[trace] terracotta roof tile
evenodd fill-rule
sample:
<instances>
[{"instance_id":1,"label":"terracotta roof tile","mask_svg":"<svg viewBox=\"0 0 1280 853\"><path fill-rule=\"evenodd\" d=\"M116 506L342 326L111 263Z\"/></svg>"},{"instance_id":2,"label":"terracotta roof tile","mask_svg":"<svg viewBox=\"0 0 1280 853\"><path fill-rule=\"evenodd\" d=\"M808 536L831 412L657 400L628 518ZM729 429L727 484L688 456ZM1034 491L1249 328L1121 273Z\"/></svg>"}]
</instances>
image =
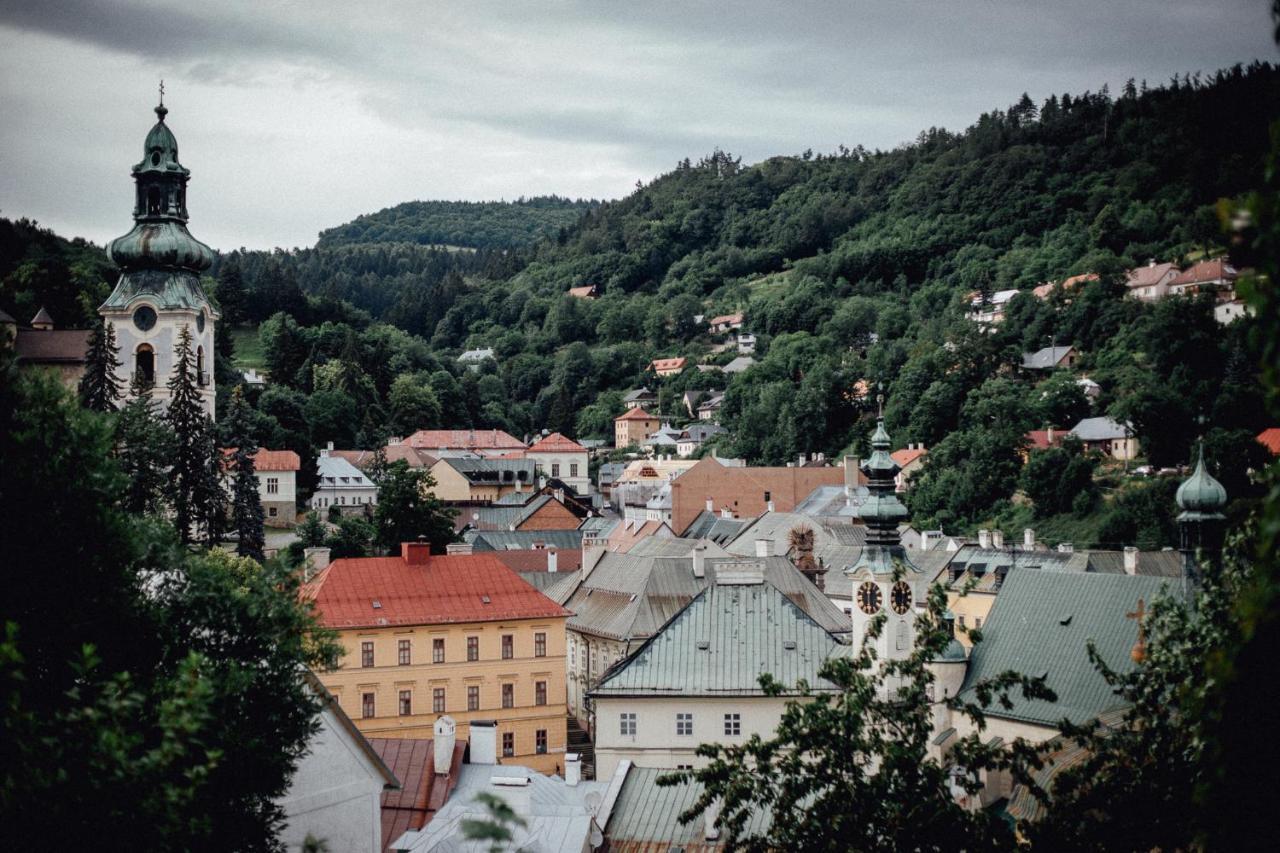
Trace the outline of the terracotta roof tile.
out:
<instances>
[{"instance_id":1,"label":"terracotta roof tile","mask_svg":"<svg viewBox=\"0 0 1280 853\"><path fill-rule=\"evenodd\" d=\"M625 413L615 418L615 421L620 420L653 420L657 422L658 418L648 413L643 409L638 407L629 410Z\"/></svg>"},{"instance_id":2,"label":"terracotta roof tile","mask_svg":"<svg viewBox=\"0 0 1280 853\"><path fill-rule=\"evenodd\" d=\"M314 600L322 624L332 628L381 627L391 625L423 625L500 620L567 617L570 613L549 600L489 553L428 557L422 562L409 563L402 556L338 559L312 580L304 593Z\"/></svg>"},{"instance_id":3,"label":"terracotta roof tile","mask_svg":"<svg viewBox=\"0 0 1280 853\"><path fill-rule=\"evenodd\" d=\"M546 572L548 552L554 551L557 556L557 572L571 572L580 569L582 564L582 552L581 548L569 549L542 548L538 549L504 550L493 552L494 556L511 570L518 572Z\"/></svg>"},{"instance_id":4,"label":"terracotta roof tile","mask_svg":"<svg viewBox=\"0 0 1280 853\"><path fill-rule=\"evenodd\" d=\"M1237 277L1238 272L1223 259L1200 261L1180 274L1169 282L1170 286L1191 284L1214 281L1221 279L1232 280Z\"/></svg>"},{"instance_id":5,"label":"terracotta roof tile","mask_svg":"<svg viewBox=\"0 0 1280 853\"><path fill-rule=\"evenodd\" d=\"M528 448L526 453L553 453L586 452L586 448L557 431L545 437Z\"/></svg>"},{"instance_id":6,"label":"terracotta roof tile","mask_svg":"<svg viewBox=\"0 0 1280 853\"><path fill-rule=\"evenodd\" d=\"M894 462L898 464L900 468L904 468L920 457L926 455L927 451L920 448L904 448L892 452L890 455Z\"/></svg>"},{"instance_id":7,"label":"terracotta roof tile","mask_svg":"<svg viewBox=\"0 0 1280 853\"><path fill-rule=\"evenodd\" d=\"M1152 264L1135 268L1127 272L1127 287L1134 288L1156 285L1165 276L1171 271L1181 273L1173 263Z\"/></svg>"},{"instance_id":8,"label":"terracotta roof tile","mask_svg":"<svg viewBox=\"0 0 1280 853\"><path fill-rule=\"evenodd\" d=\"M524 449L524 443L502 430L490 429L488 430L419 430L408 437L404 443L415 449L432 449L437 448L460 449Z\"/></svg>"},{"instance_id":9,"label":"terracotta roof tile","mask_svg":"<svg viewBox=\"0 0 1280 853\"><path fill-rule=\"evenodd\" d=\"M1273 427L1263 431L1256 437L1258 442L1264 446L1274 455L1280 456L1280 428Z\"/></svg>"}]
</instances>

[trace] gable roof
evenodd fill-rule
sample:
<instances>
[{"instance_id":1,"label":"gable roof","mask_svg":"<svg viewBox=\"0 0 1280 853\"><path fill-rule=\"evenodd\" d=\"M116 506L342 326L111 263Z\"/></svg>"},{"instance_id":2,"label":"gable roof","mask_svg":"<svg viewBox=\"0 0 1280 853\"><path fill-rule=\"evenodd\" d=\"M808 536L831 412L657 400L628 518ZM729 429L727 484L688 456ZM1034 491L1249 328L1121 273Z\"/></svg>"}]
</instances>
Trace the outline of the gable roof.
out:
<instances>
[{"instance_id":1,"label":"gable roof","mask_svg":"<svg viewBox=\"0 0 1280 853\"><path fill-rule=\"evenodd\" d=\"M1136 288L1156 285L1171 272L1178 274L1182 271L1171 262L1157 264L1150 264L1129 270L1126 274L1126 283L1128 288Z\"/></svg>"},{"instance_id":2,"label":"gable roof","mask_svg":"<svg viewBox=\"0 0 1280 853\"><path fill-rule=\"evenodd\" d=\"M439 461L458 472L472 484L523 483L532 483L535 478L535 462L527 459L456 457L442 457Z\"/></svg>"},{"instance_id":3,"label":"gable roof","mask_svg":"<svg viewBox=\"0 0 1280 853\"><path fill-rule=\"evenodd\" d=\"M1230 281L1238 277L1238 271L1223 258L1200 261L1190 267L1169 282L1170 286L1177 286L1224 280Z\"/></svg>"},{"instance_id":4,"label":"gable roof","mask_svg":"<svg viewBox=\"0 0 1280 853\"><path fill-rule=\"evenodd\" d=\"M655 370L678 369L683 367L688 360L684 357L675 357L671 358L666 358L654 359L651 363L652 368Z\"/></svg>"},{"instance_id":5,"label":"gable roof","mask_svg":"<svg viewBox=\"0 0 1280 853\"><path fill-rule=\"evenodd\" d=\"M322 451L322 455L317 458L317 469L320 481L317 487L327 489L367 489L375 487L371 480L362 472L345 459L338 457L326 455ZM344 477L347 481L342 483Z\"/></svg>"},{"instance_id":6,"label":"gable roof","mask_svg":"<svg viewBox=\"0 0 1280 853\"><path fill-rule=\"evenodd\" d=\"M912 463L923 456L927 455L927 451L922 448L904 448L892 452L890 455L891 459L901 468L905 468Z\"/></svg>"},{"instance_id":7,"label":"gable roof","mask_svg":"<svg viewBox=\"0 0 1280 853\"><path fill-rule=\"evenodd\" d=\"M91 332L87 330L60 330L56 329L40 330L18 328L14 344L15 357L19 362L36 363L83 363L87 361L88 340Z\"/></svg>"},{"instance_id":8,"label":"gable roof","mask_svg":"<svg viewBox=\"0 0 1280 853\"><path fill-rule=\"evenodd\" d=\"M615 421L648 420L659 421L657 417L646 412L643 408L638 407L630 409L614 419Z\"/></svg>"},{"instance_id":9,"label":"gable roof","mask_svg":"<svg viewBox=\"0 0 1280 853\"><path fill-rule=\"evenodd\" d=\"M382 850L407 831L421 829L444 804L456 785L460 774L467 743L460 739L456 741L449 772L445 774L436 774L434 770L434 741L430 739L398 738L370 738L370 745L401 782L400 790L384 792L381 797Z\"/></svg>"},{"instance_id":10,"label":"gable roof","mask_svg":"<svg viewBox=\"0 0 1280 853\"><path fill-rule=\"evenodd\" d=\"M535 549L545 547L554 547L558 549L577 549L582 547L583 532L579 530L553 530L507 531L473 531L463 538L469 539L475 552Z\"/></svg>"},{"instance_id":11,"label":"gable roof","mask_svg":"<svg viewBox=\"0 0 1280 853\"><path fill-rule=\"evenodd\" d=\"M745 315L741 312L737 312L731 314L715 316L709 321L709 325L735 324L742 324Z\"/></svg>"},{"instance_id":12,"label":"gable roof","mask_svg":"<svg viewBox=\"0 0 1280 853\"><path fill-rule=\"evenodd\" d=\"M1069 356L1073 350L1073 346L1051 346L1032 353L1022 353L1022 367L1028 369L1046 369L1054 367L1061 361Z\"/></svg>"},{"instance_id":13,"label":"gable roof","mask_svg":"<svg viewBox=\"0 0 1280 853\"><path fill-rule=\"evenodd\" d=\"M640 388L629 391L625 394L623 399L624 403L629 402L655 401L657 397L655 393L646 388Z\"/></svg>"},{"instance_id":14,"label":"gable roof","mask_svg":"<svg viewBox=\"0 0 1280 853\"><path fill-rule=\"evenodd\" d=\"M412 468L430 467L437 461L435 457L401 443L388 445L383 448L383 457L388 464L403 460ZM377 450L335 450L329 450L329 455L334 457L343 458L359 469L366 470L372 466L377 456Z\"/></svg>"},{"instance_id":15,"label":"gable roof","mask_svg":"<svg viewBox=\"0 0 1280 853\"><path fill-rule=\"evenodd\" d=\"M310 582L308 591L324 626L337 629L399 625L419 625L562 617L570 614L541 594L491 554L429 556L424 563L410 563L401 557L347 558L334 561Z\"/></svg>"},{"instance_id":16,"label":"gable roof","mask_svg":"<svg viewBox=\"0 0 1280 853\"><path fill-rule=\"evenodd\" d=\"M755 359L750 356L738 356L725 365L721 370L725 373L733 374L743 372L756 363Z\"/></svg>"},{"instance_id":17,"label":"gable roof","mask_svg":"<svg viewBox=\"0 0 1280 853\"><path fill-rule=\"evenodd\" d=\"M525 453L586 453L586 448L569 438L558 432L554 432L538 441L529 447Z\"/></svg>"},{"instance_id":18,"label":"gable roof","mask_svg":"<svg viewBox=\"0 0 1280 853\"><path fill-rule=\"evenodd\" d=\"M1083 419L1069 432L1084 441L1096 441L1120 439L1135 436L1131 426L1127 427L1108 417L1101 416Z\"/></svg>"},{"instance_id":19,"label":"gable roof","mask_svg":"<svg viewBox=\"0 0 1280 853\"><path fill-rule=\"evenodd\" d=\"M716 579L700 592L638 650L608 672L590 694L597 696L764 696L758 678L768 672L790 691L803 679L815 690L834 690L836 686L818 676L819 670L827 659L846 648L768 581L729 585ZM712 573L722 576L738 567L737 561L719 560L712 563ZM757 561L742 561L758 566Z\"/></svg>"},{"instance_id":20,"label":"gable roof","mask_svg":"<svg viewBox=\"0 0 1280 853\"><path fill-rule=\"evenodd\" d=\"M1060 446L1067 435L1072 434L1066 430L1054 429L1052 430L1031 430L1026 435L1029 449L1045 449Z\"/></svg>"},{"instance_id":21,"label":"gable roof","mask_svg":"<svg viewBox=\"0 0 1280 853\"><path fill-rule=\"evenodd\" d=\"M1280 428L1273 427L1264 430L1256 436L1256 440L1269 450L1274 455L1280 455Z\"/></svg>"},{"instance_id":22,"label":"gable roof","mask_svg":"<svg viewBox=\"0 0 1280 853\"><path fill-rule=\"evenodd\" d=\"M498 560L511 569L524 575L533 574L549 574L547 565L549 553L555 553L557 560L557 574L573 572L581 568L582 562L582 548L558 548L550 547L539 549L504 550L492 552Z\"/></svg>"},{"instance_id":23,"label":"gable roof","mask_svg":"<svg viewBox=\"0 0 1280 853\"><path fill-rule=\"evenodd\" d=\"M275 450L261 449L253 456L255 469L259 472L272 471L298 471L301 467L301 462L297 453L290 450Z\"/></svg>"},{"instance_id":24,"label":"gable roof","mask_svg":"<svg viewBox=\"0 0 1280 853\"><path fill-rule=\"evenodd\" d=\"M671 850L683 850L687 853L704 853L723 848L723 832L721 841L706 841L703 820L681 823L680 816L697 802L703 791L700 783L689 781L667 786L659 786L656 779L673 771L667 769L632 766L626 773L619 796L605 827L608 849L612 853L660 853ZM744 827L745 836L757 836L767 831L770 823L768 811L761 809L752 812Z\"/></svg>"},{"instance_id":25,"label":"gable roof","mask_svg":"<svg viewBox=\"0 0 1280 853\"><path fill-rule=\"evenodd\" d=\"M1170 584L1166 578L1078 572L1013 570L1008 575L982 629L983 641L975 645L960 697L973 700L974 684L1008 670L1032 676L1048 675L1047 684L1059 696L1056 703L1040 700L1028 701L1018 693L1011 695L1012 709L994 705L986 711L989 715L1053 727L1064 717L1079 724L1124 704L1089 661L1086 644L1092 639L1105 663L1122 674L1132 671L1135 665L1130 656L1138 635L1137 623L1125 615L1134 611L1140 598L1149 604Z\"/></svg>"}]
</instances>

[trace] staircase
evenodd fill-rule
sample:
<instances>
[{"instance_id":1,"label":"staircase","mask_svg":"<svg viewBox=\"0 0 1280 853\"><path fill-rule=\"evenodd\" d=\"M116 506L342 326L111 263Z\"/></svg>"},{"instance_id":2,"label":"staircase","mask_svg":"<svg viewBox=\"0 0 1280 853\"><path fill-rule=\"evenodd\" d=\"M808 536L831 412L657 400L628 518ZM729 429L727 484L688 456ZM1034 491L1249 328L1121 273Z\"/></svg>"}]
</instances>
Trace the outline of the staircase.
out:
<instances>
[{"instance_id":1,"label":"staircase","mask_svg":"<svg viewBox=\"0 0 1280 853\"><path fill-rule=\"evenodd\" d=\"M573 715L569 714L567 718L567 752L579 754L581 763L581 773L584 780L595 779L595 765L594 746L589 736Z\"/></svg>"}]
</instances>

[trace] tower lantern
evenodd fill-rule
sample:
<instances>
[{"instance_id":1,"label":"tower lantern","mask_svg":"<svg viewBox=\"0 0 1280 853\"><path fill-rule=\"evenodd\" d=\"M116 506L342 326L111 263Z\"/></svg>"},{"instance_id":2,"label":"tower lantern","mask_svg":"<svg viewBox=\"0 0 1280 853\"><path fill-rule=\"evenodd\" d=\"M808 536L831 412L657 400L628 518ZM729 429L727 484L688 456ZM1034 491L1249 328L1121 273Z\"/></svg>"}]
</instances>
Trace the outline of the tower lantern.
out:
<instances>
[{"instance_id":1,"label":"tower lantern","mask_svg":"<svg viewBox=\"0 0 1280 853\"><path fill-rule=\"evenodd\" d=\"M154 109L158 120L145 138L143 159L131 168L135 183L134 226L129 233L110 242L108 255L122 273L111 295L98 309L105 322L113 326L120 349L118 375L126 388L137 374L154 387L154 397L163 404L169 398L167 383L176 369L175 349L183 325L191 334L195 376L206 412L213 417L215 394L213 375L214 329L219 316L200 286L200 274L212 266L214 251L189 234L186 192L190 173L179 161L177 141L167 123L162 89L160 104Z\"/></svg>"},{"instance_id":2,"label":"tower lantern","mask_svg":"<svg viewBox=\"0 0 1280 853\"><path fill-rule=\"evenodd\" d=\"M1199 585L1200 569L1196 561L1196 552L1200 551L1210 562L1216 562L1223 540L1225 517L1222 512L1227 502L1227 493L1221 483L1209 474L1205 464L1203 443L1201 441L1196 466L1191 476L1179 486L1175 498L1180 512L1177 518L1180 540L1180 550L1183 556L1184 578L1193 588Z\"/></svg>"}]
</instances>

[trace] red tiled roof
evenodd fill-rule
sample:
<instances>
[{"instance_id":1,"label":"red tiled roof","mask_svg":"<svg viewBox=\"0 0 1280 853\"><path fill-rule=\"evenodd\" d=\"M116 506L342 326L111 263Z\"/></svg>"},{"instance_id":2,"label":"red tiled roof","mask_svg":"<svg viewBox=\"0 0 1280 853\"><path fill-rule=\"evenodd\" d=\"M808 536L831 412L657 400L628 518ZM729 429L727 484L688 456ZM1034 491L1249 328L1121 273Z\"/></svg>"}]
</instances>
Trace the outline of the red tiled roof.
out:
<instances>
[{"instance_id":1,"label":"red tiled roof","mask_svg":"<svg viewBox=\"0 0 1280 853\"><path fill-rule=\"evenodd\" d=\"M596 289L596 285L585 285L585 286L570 288L568 292L571 296L582 298L590 297L595 295Z\"/></svg>"},{"instance_id":2,"label":"red tiled roof","mask_svg":"<svg viewBox=\"0 0 1280 853\"><path fill-rule=\"evenodd\" d=\"M1256 440L1269 450L1274 455L1280 456L1280 428L1273 427L1264 430L1256 436Z\"/></svg>"},{"instance_id":3,"label":"red tiled roof","mask_svg":"<svg viewBox=\"0 0 1280 853\"><path fill-rule=\"evenodd\" d=\"M890 455L894 462L898 464L900 468L905 468L917 459L925 455L927 451L921 448L904 448L892 452Z\"/></svg>"},{"instance_id":4,"label":"red tiled roof","mask_svg":"<svg viewBox=\"0 0 1280 853\"><path fill-rule=\"evenodd\" d=\"M419 430L408 437L404 443L415 449L447 448L452 449L524 449L524 443L502 430L491 429L487 430Z\"/></svg>"},{"instance_id":5,"label":"red tiled roof","mask_svg":"<svg viewBox=\"0 0 1280 853\"><path fill-rule=\"evenodd\" d=\"M300 458L296 452L289 450L275 450L261 449L254 455L255 471L298 471L301 467Z\"/></svg>"},{"instance_id":6,"label":"red tiled roof","mask_svg":"<svg viewBox=\"0 0 1280 853\"><path fill-rule=\"evenodd\" d=\"M431 467L437 461L435 457L403 444L387 445L384 449L385 462L390 463L398 461L406 461L411 468ZM364 471L371 467L376 457L376 450L331 450L329 456L344 459L360 470Z\"/></svg>"},{"instance_id":7,"label":"red tiled roof","mask_svg":"<svg viewBox=\"0 0 1280 853\"><path fill-rule=\"evenodd\" d=\"M424 625L503 620L565 617L571 614L548 599L490 554L433 556L411 563L400 556L337 559L310 582L304 594L313 599L323 625L332 628L382 627L392 625Z\"/></svg>"},{"instance_id":8,"label":"red tiled roof","mask_svg":"<svg viewBox=\"0 0 1280 853\"><path fill-rule=\"evenodd\" d=\"M582 549L538 549L504 550L492 552L494 556L511 570L518 572L538 572L547 570L547 553L553 550L557 555L557 571L562 572L576 571L582 567Z\"/></svg>"},{"instance_id":9,"label":"red tiled roof","mask_svg":"<svg viewBox=\"0 0 1280 853\"><path fill-rule=\"evenodd\" d=\"M620 420L658 420L658 418L637 407L629 410L615 419L615 421Z\"/></svg>"},{"instance_id":10,"label":"red tiled roof","mask_svg":"<svg viewBox=\"0 0 1280 853\"><path fill-rule=\"evenodd\" d=\"M655 370L674 369L683 367L688 360L684 357L655 359L650 363Z\"/></svg>"},{"instance_id":11,"label":"red tiled roof","mask_svg":"<svg viewBox=\"0 0 1280 853\"><path fill-rule=\"evenodd\" d=\"M1060 446L1065 438L1069 434L1069 430L1054 429L1052 432L1052 443L1049 439L1050 432L1047 430L1034 430L1025 434L1029 444L1029 449L1047 449L1051 446L1055 447Z\"/></svg>"},{"instance_id":12,"label":"red tiled roof","mask_svg":"<svg viewBox=\"0 0 1280 853\"><path fill-rule=\"evenodd\" d=\"M545 437L528 448L526 453L557 453L586 452L586 448L557 431Z\"/></svg>"},{"instance_id":13,"label":"red tiled roof","mask_svg":"<svg viewBox=\"0 0 1280 853\"><path fill-rule=\"evenodd\" d=\"M713 326L723 324L742 323L744 318L744 314L740 312L732 314L718 316L711 319L709 324Z\"/></svg>"},{"instance_id":14,"label":"red tiled roof","mask_svg":"<svg viewBox=\"0 0 1280 853\"><path fill-rule=\"evenodd\" d=\"M1198 262L1170 281L1170 285L1181 285L1220 280L1231 280L1238 276L1237 271L1222 258Z\"/></svg>"}]
</instances>

